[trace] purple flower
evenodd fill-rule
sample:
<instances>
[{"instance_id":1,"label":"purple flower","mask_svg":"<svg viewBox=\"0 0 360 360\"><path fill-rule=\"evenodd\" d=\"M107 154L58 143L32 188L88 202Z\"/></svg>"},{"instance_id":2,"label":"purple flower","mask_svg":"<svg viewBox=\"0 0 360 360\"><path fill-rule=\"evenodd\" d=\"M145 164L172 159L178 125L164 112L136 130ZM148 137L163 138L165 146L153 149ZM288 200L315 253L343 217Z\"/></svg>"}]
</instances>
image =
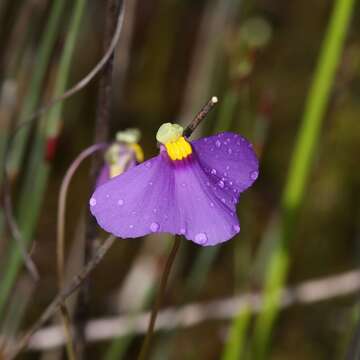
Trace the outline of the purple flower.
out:
<instances>
[{"instance_id":1,"label":"purple flower","mask_svg":"<svg viewBox=\"0 0 360 360\"><path fill-rule=\"evenodd\" d=\"M101 169L97 179L95 187L101 186L112 178L121 174L130 168L143 161L143 155L141 147L137 143L140 137L140 132L136 129L129 129L117 133L116 138L117 141L108 148L105 154L105 164Z\"/></svg>"},{"instance_id":2,"label":"purple flower","mask_svg":"<svg viewBox=\"0 0 360 360\"><path fill-rule=\"evenodd\" d=\"M164 232L183 235L201 246L215 245L230 239L240 231L239 222L236 213L236 206L241 192L247 189L258 178L258 161L251 145L247 140L239 135L228 132L190 142L182 136L182 129L179 125L165 124L159 130L157 138L161 145L159 155L139 165L132 168L97 188L90 200L90 208L98 223L105 230L117 236L124 238L140 237L153 232Z\"/></svg>"}]
</instances>

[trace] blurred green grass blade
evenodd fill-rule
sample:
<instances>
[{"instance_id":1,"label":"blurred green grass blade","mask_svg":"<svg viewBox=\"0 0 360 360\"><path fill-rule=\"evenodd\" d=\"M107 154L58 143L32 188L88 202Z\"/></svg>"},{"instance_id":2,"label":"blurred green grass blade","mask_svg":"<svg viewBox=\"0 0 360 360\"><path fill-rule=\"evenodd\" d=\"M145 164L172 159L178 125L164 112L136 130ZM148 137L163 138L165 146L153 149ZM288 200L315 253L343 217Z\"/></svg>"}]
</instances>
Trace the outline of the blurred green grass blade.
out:
<instances>
[{"instance_id":1,"label":"blurred green grass blade","mask_svg":"<svg viewBox=\"0 0 360 360\"><path fill-rule=\"evenodd\" d=\"M13 241L9 250L9 254L7 256L7 264L5 268L5 272L2 276L0 287L0 319L2 319L4 314L4 308L18 274L22 261L22 257L16 243ZM26 224L19 223L22 233L23 240L28 242L28 240L33 229L31 225L32 221L36 220L36 215L40 210L42 197L40 189L44 187L44 183L46 175L46 172L41 172L37 174L33 174L35 181L31 193L38 194L38 198L34 196L30 211L28 213L28 219Z\"/></svg>"},{"instance_id":2,"label":"blurred green grass blade","mask_svg":"<svg viewBox=\"0 0 360 360\"><path fill-rule=\"evenodd\" d=\"M19 124L27 120L27 119L35 109L41 94L42 86L50 58L56 39L60 25L61 16L66 2L62 0L54 0L49 19L43 32L43 36L37 59L34 65L34 72L32 76L25 100L23 104L19 118ZM18 171L23 158L25 146L30 130L30 126L25 126L17 135L14 140L8 164L9 174L17 174Z\"/></svg>"},{"instance_id":3,"label":"blurred green grass blade","mask_svg":"<svg viewBox=\"0 0 360 360\"><path fill-rule=\"evenodd\" d=\"M245 345L245 338L244 334L248 328L252 316L252 312L250 308L244 308L237 316L231 324L227 342L226 342L224 351L222 355L221 360L238 360L243 358L244 351Z\"/></svg>"},{"instance_id":4,"label":"blurred green grass blade","mask_svg":"<svg viewBox=\"0 0 360 360\"><path fill-rule=\"evenodd\" d=\"M279 243L270 257L265 280L264 309L259 315L255 325L253 350L255 351L255 359L265 359L274 322L278 313L279 297L280 292L286 280L289 264L288 246L293 234L297 214L304 196L317 142L320 136L321 125L328 102L338 63L339 63L355 0L338 0L334 3L334 7L320 54L312 85L308 94L301 126L294 150L282 199L282 209L279 238Z\"/></svg>"},{"instance_id":5,"label":"blurred green grass blade","mask_svg":"<svg viewBox=\"0 0 360 360\"><path fill-rule=\"evenodd\" d=\"M235 91L230 89L226 93L223 98L220 104L221 104L219 112L219 116L214 128L214 134L221 132L230 130L238 102L239 98L238 93Z\"/></svg>"},{"instance_id":6,"label":"blurred green grass blade","mask_svg":"<svg viewBox=\"0 0 360 360\"><path fill-rule=\"evenodd\" d=\"M50 171L50 164L45 161L44 150L48 139L58 136L61 127L60 123L63 103L59 103L51 109L48 115L41 119L38 128L35 140L30 157L30 163L20 197L19 204L19 224L24 240L27 244L31 241L38 219L44 196ZM65 90L67 82L72 58L80 25L86 2L85 0L77 0L74 5L74 11L69 28L69 31L61 58L56 82L54 92L54 97L61 95ZM16 246L14 244L10 250L9 259L4 276L0 285L0 318L8 296L15 281L22 262L22 258Z\"/></svg>"}]
</instances>

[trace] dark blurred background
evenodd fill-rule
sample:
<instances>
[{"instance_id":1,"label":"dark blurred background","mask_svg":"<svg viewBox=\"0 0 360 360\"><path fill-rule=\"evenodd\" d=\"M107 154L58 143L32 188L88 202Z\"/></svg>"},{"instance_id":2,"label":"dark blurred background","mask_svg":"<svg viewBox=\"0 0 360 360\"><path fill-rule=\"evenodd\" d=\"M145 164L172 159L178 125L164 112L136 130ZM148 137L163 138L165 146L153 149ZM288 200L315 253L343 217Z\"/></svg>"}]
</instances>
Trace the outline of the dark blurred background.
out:
<instances>
[{"instance_id":1,"label":"dark blurred background","mask_svg":"<svg viewBox=\"0 0 360 360\"><path fill-rule=\"evenodd\" d=\"M239 207L241 234L205 256L201 254L209 251L183 240L162 306L180 307L191 302L205 303L262 289L266 260L273 249L272 240L265 236L278 213L293 149L298 135L307 96L333 6L336 1L224 0L132 0L127 3L123 31L116 50L112 82L111 115L111 138L117 131L132 127L140 128L142 135L140 142L147 159L157 153L155 133L163 122L187 124L212 95L219 96L219 103L195 133L194 138L226 130L239 132L253 142L260 159L260 176L254 186L242 196ZM295 284L348 271L357 267L360 259L360 173L359 168L360 142L360 7L356 4L319 137L305 194L288 251L291 260L287 283ZM1 335L11 339L35 321L57 292L56 271L56 218L59 187L67 168L80 151L94 143L99 76L87 87L64 102L55 132L49 134L59 142L53 158L47 160L46 115L28 127L21 158L11 175L12 197L21 228L26 227L29 248L40 273L40 281L35 285L22 266L8 292L2 288L4 303L0 311ZM2 157L12 129L39 107L54 98L61 60L77 1L65 1L47 60L39 61L40 52L56 0L0 0L0 132ZM88 305L87 320L116 317L152 308L152 290L158 282L172 238L159 233L143 239L118 240L91 277ZM351 295L308 304L298 304L282 311L272 331L268 359L343 359L357 319L358 295L355 290ZM232 319L224 319L205 321L171 331L161 331L154 337L151 359L223 359ZM103 36L107 13L105 1L86 1L84 6L64 90L86 75L103 55ZM86 161L71 183L66 218L66 257L69 277L80 269L81 242L88 213L87 205L93 182L90 177L90 161ZM136 334L132 336L88 342L86 359L135 359L143 336ZM1 215L0 282L5 283L14 242ZM57 348L44 351L28 351L22 355L24 359L58 359L65 355ZM251 341L256 319L254 314L247 323L242 359L252 359ZM43 67L43 76L39 84L35 101L24 111L24 105L35 91L31 86L37 67ZM48 172L39 190L37 175L41 162ZM39 136L46 139L38 146ZM60 322L56 318L48 326Z\"/></svg>"}]
</instances>

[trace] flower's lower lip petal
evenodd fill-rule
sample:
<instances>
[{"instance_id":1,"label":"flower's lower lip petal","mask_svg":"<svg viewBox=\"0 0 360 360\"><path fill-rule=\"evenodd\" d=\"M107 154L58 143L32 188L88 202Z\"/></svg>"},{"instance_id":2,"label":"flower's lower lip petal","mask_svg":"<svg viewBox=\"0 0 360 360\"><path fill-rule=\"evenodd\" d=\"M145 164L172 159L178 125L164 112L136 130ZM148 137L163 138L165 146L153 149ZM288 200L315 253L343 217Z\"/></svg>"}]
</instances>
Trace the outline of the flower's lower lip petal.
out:
<instances>
[{"instance_id":1,"label":"flower's lower lip petal","mask_svg":"<svg viewBox=\"0 0 360 360\"><path fill-rule=\"evenodd\" d=\"M234 202L230 201L231 197L228 193L226 188L214 188L215 184L207 185L208 176L197 161L196 157L175 164L167 159L166 153L160 155L148 161L129 170L125 173L113 179L96 189L90 200L90 209L100 226L105 230L117 236L124 238L130 238L139 237L154 232L166 232L174 234L180 234L200 245L205 246L216 245L233 237L240 230Z\"/></svg>"},{"instance_id":2,"label":"flower's lower lip petal","mask_svg":"<svg viewBox=\"0 0 360 360\"><path fill-rule=\"evenodd\" d=\"M192 142L193 148L198 157L201 166L210 174L214 181L226 184L230 187L237 196L251 186L257 178L259 174L259 167L258 160L251 144L244 138L237 134L228 132L224 132L213 136L200 139Z\"/></svg>"},{"instance_id":3,"label":"flower's lower lip petal","mask_svg":"<svg viewBox=\"0 0 360 360\"><path fill-rule=\"evenodd\" d=\"M124 238L130 238L139 237L154 232L169 232L176 233L176 219L178 219L177 206L173 203L174 183L174 173L171 169L171 164L161 154L129 170L120 176L114 178L97 188L90 200L90 208L92 213L96 218L100 226L105 230L117 236Z\"/></svg>"},{"instance_id":4,"label":"flower's lower lip petal","mask_svg":"<svg viewBox=\"0 0 360 360\"><path fill-rule=\"evenodd\" d=\"M240 229L235 207L236 201L232 201L233 197L226 188L219 187L215 184L209 182L209 176L205 173L195 157L194 157L188 166L177 169L175 180L175 196L176 202L179 208L181 223L180 221L178 233L183 233L186 238L202 246L210 246L219 244L230 239L238 233Z\"/></svg>"}]
</instances>

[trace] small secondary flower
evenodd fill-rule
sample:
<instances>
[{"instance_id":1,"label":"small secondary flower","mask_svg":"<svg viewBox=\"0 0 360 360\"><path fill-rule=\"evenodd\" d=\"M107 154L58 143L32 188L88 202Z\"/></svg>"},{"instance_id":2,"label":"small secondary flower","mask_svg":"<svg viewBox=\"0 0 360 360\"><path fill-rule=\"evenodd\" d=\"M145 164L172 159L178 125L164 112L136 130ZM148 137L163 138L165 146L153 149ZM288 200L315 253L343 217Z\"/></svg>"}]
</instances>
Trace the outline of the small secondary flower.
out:
<instances>
[{"instance_id":1,"label":"small secondary flower","mask_svg":"<svg viewBox=\"0 0 360 360\"><path fill-rule=\"evenodd\" d=\"M182 235L186 238L202 246L216 245L230 239L241 230L236 213L236 207L241 193L251 186L258 176L258 161L251 144L243 137L235 133L225 132L190 142L183 135L183 128L179 125L167 123L162 125L157 134L157 139L160 144L160 154L112 179L96 189L90 200L90 208L98 223L104 230L123 238L135 238L155 232L163 232Z\"/></svg>"},{"instance_id":2,"label":"small secondary flower","mask_svg":"<svg viewBox=\"0 0 360 360\"><path fill-rule=\"evenodd\" d=\"M107 150L104 157L105 163L100 172L96 182L96 188L105 183L112 178L121 174L138 163L142 162L144 158L142 150L138 143L140 139L140 132L136 129L127 129L127 130L116 133L116 140Z\"/></svg>"}]
</instances>

